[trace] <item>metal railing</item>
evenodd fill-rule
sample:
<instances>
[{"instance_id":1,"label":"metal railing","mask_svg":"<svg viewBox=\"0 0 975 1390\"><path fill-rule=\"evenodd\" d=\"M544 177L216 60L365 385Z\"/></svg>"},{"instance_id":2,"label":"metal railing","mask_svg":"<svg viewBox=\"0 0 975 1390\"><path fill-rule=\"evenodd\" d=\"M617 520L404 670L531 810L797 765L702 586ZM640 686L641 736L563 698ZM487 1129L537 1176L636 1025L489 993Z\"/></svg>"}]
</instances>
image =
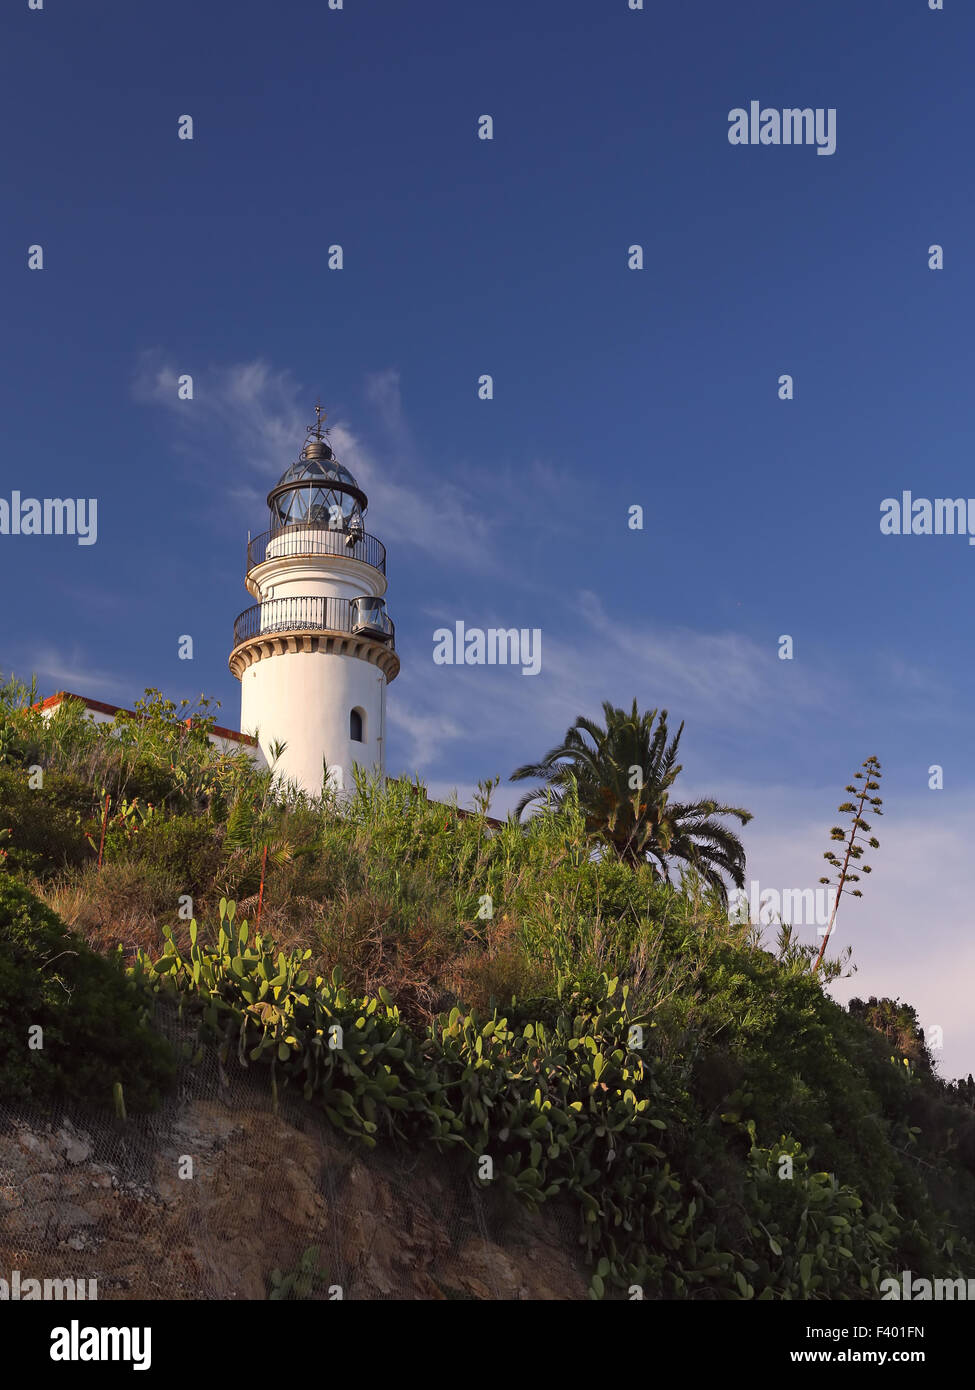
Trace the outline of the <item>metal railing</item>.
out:
<instances>
[{"instance_id":1,"label":"metal railing","mask_svg":"<svg viewBox=\"0 0 975 1390\"><path fill-rule=\"evenodd\" d=\"M331 529L320 523L296 523L263 533L249 541L247 549L247 572L268 559L268 549L273 545L272 558L314 555L338 555L350 557L370 565L385 574L386 570L386 549L377 538L365 532L350 545L348 533L338 529Z\"/></svg>"},{"instance_id":2,"label":"metal railing","mask_svg":"<svg viewBox=\"0 0 975 1390\"><path fill-rule=\"evenodd\" d=\"M245 611L237 619L234 626L234 646L257 636L309 630L348 633L371 637L395 649L395 627L385 610L384 600L368 597L349 599L312 596L297 596L268 600Z\"/></svg>"}]
</instances>

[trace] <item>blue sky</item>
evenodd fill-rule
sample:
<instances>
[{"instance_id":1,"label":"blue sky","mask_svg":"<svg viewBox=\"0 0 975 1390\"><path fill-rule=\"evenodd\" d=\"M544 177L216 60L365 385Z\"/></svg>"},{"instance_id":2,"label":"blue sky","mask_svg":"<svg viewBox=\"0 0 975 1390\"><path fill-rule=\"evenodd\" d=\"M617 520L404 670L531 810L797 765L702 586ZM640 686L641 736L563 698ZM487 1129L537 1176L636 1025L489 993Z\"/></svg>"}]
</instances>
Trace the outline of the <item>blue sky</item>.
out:
<instances>
[{"instance_id":1,"label":"blue sky","mask_svg":"<svg viewBox=\"0 0 975 1390\"><path fill-rule=\"evenodd\" d=\"M843 787L868 753L884 763L885 814L864 901L842 907L836 941L852 945L861 971L835 993L892 993L917 1004L926 1025L944 1027L944 1071L975 1069L972 794L975 783L969 605L975 554L961 537L880 535L882 499L971 495L972 197L966 146L975 9L959 0L931 13L926 0L753 0L628 8L625 0L497 0L487 5L364 0L216 4L46 1L42 12L4 7L0 68L4 107L0 398L6 432L0 495L97 497L98 541L0 535L0 668L123 705L154 684L173 697L216 696L222 723L238 724L240 689L226 667L234 616L251 603L243 584L245 533L266 529L265 493L296 454L320 391L337 453L371 495L367 527L385 542L402 673L389 691L390 771L419 771L440 796L538 756L603 699L665 708L686 722L683 781L751 808L748 876L771 888L815 886ZM454 622L542 629L542 672L434 666L432 632ZM837 149L730 145L728 111L750 104L836 109ZM194 375L194 401L176 401L177 374ZM183 633L195 637L193 666L176 658ZM928 269L928 246L944 245L945 270ZM627 269L627 247L643 245L645 269ZM777 399L781 374L795 377L795 400ZM494 400L477 399L480 374L494 376ZM494 141L475 138L483 113L494 117ZM627 529L630 505L645 507L644 530ZM944 791L928 790L930 765L944 766ZM344 269L328 270L328 245L343 246ZM44 270L26 269L32 244L44 246ZM795 639L794 661L776 657L783 633ZM194 119L193 141L176 138L182 114Z\"/></svg>"}]
</instances>

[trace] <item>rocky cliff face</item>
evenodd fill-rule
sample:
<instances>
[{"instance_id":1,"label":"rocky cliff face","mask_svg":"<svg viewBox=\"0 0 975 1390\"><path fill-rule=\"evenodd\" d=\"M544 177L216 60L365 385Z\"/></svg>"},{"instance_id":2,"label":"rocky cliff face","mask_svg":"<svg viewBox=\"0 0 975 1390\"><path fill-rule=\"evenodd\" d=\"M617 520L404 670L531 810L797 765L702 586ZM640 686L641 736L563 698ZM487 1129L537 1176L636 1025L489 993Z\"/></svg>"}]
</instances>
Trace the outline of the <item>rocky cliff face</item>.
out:
<instances>
[{"instance_id":1,"label":"rocky cliff face","mask_svg":"<svg viewBox=\"0 0 975 1390\"><path fill-rule=\"evenodd\" d=\"M477 1188L430 1145L409 1153L389 1144L365 1153L326 1123L296 1107L275 1115L259 1087L197 1087L156 1117L125 1121L80 1115L41 1119L0 1111L0 1281L19 1271L20 1297L31 1296L25 1280L97 1280L97 1299L261 1299L267 1297L271 1270L293 1271L308 1247L319 1247L318 1266L326 1271L311 1296L322 1299L584 1299L589 1276L577 1256L575 1215L553 1208L533 1214L499 1194Z\"/></svg>"}]
</instances>

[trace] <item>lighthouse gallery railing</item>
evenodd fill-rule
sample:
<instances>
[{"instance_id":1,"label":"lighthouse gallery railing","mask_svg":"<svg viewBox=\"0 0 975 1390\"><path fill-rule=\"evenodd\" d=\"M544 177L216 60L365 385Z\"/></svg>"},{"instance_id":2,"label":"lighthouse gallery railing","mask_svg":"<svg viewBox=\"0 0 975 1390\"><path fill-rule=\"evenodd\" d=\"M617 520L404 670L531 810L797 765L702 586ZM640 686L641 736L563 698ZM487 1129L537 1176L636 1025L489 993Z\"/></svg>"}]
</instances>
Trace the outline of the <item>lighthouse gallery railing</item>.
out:
<instances>
[{"instance_id":1,"label":"lighthouse gallery railing","mask_svg":"<svg viewBox=\"0 0 975 1390\"><path fill-rule=\"evenodd\" d=\"M295 596L268 600L245 611L237 619L234 626L234 646L257 636L300 631L328 631L364 635L385 642L395 651L395 626L386 613L383 600L367 597L348 599L314 596Z\"/></svg>"},{"instance_id":2,"label":"lighthouse gallery railing","mask_svg":"<svg viewBox=\"0 0 975 1390\"><path fill-rule=\"evenodd\" d=\"M364 533L350 545L348 533L337 529L328 529L325 524L317 523L296 523L265 532L249 541L247 551L247 572L268 559L268 551L271 547L271 559L311 555L339 555L357 559L386 574L386 554L384 545L374 536Z\"/></svg>"}]
</instances>

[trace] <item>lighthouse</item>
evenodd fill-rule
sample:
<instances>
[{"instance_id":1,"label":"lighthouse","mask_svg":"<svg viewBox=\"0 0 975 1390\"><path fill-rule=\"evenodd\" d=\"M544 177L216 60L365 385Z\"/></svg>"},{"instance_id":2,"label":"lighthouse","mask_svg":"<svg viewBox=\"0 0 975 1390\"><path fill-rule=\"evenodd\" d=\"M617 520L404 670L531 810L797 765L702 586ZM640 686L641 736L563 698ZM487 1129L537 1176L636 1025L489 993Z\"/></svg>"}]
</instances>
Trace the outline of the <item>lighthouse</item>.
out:
<instances>
[{"instance_id":1,"label":"lighthouse","mask_svg":"<svg viewBox=\"0 0 975 1390\"><path fill-rule=\"evenodd\" d=\"M321 795L324 781L339 792L353 787L352 767L385 773L386 686L399 672L393 624L386 612L386 556L384 546L363 527L368 499L349 471L333 456L320 403L299 456L268 494L269 528L247 544L246 587L257 603L237 617L229 666L241 683L241 732L256 736L267 763L284 778L314 796Z\"/></svg>"}]
</instances>

